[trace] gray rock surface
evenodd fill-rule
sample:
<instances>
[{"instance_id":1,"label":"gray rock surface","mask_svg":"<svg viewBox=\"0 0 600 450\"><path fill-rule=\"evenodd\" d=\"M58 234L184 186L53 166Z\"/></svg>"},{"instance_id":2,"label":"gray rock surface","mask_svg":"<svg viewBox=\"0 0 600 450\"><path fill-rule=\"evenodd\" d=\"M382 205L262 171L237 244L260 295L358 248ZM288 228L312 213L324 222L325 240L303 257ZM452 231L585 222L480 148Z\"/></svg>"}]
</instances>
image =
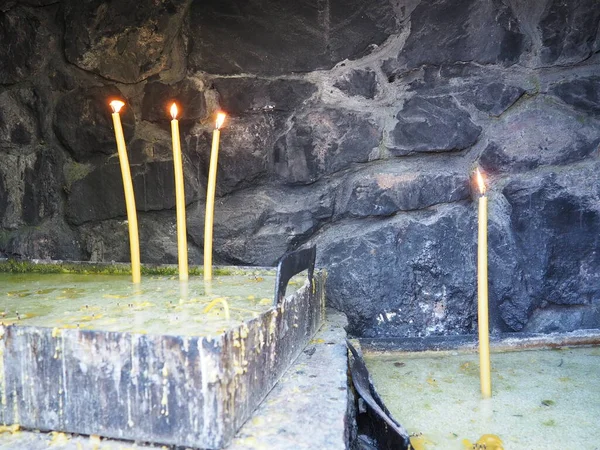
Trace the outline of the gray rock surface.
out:
<instances>
[{"instance_id":1,"label":"gray rock surface","mask_svg":"<svg viewBox=\"0 0 600 450\"><path fill-rule=\"evenodd\" d=\"M60 152L56 149L47 148L37 153L37 157L33 166L25 169L23 175L23 183L24 189L22 201L22 217L26 225L35 226L40 224L43 219L53 217L58 211L58 205L60 204L62 175L60 165L62 161Z\"/></svg>"},{"instance_id":2,"label":"gray rock surface","mask_svg":"<svg viewBox=\"0 0 600 450\"><path fill-rule=\"evenodd\" d=\"M446 0L434 3L420 2L410 16L411 31L404 48L400 51L397 64L399 69L410 68L429 64L438 65L450 63L470 61L481 64L498 64L508 66L517 62L525 47L525 37L520 29L519 22L508 4L495 0Z\"/></svg>"},{"instance_id":3,"label":"gray rock surface","mask_svg":"<svg viewBox=\"0 0 600 450\"><path fill-rule=\"evenodd\" d=\"M88 174L82 179L74 182L69 191L67 206L67 220L74 225L80 225L86 222L126 216L126 211L120 167L118 163L99 167ZM95 195L100 192L103 195Z\"/></svg>"},{"instance_id":4,"label":"gray rock surface","mask_svg":"<svg viewBox=\"0 0 600 450\"><path fill-rule=\"evenodd\" d=\"M495 192L488 197L488 276L490 329L494 332L515 331L521 331L532 313L532 304L529 292L529 280L526 270L523 266L524 260L517 257L519 250L516 236L512 233L512 224L510 215L511 205L504 196Z\"/></svg>"},{"instance_id":5,"label":"gray rock surface","mask_svg":"<svg viewBox=\"0 0 600 450\"><path fill-rule=\"evenodd\" d=\"M190 16L190 65L193 69L220 74L249 73L271 75L331 68L334 64L347 58L356 58L368 53L369 45L380 45L397 27L391 3L386 0L330 0L321 2L299 3L293 0L255 0L244 2L233 0L208 0L203 2L192 2Z\"/></svg>"},{"instance_id":6,"label":"gray rock surface","mask_svg":"<svg viewBox=\"0 0 600 450\"><path fill-rule=\"evenodd\" d=\"M40 109L40 99L38 93L33 89L13 89L0 92L0 151L9 151L23 154L30 152L35 149L41 136Z\"/></svg>"},{"instance_id":7,"label":"gray rock surface","mask_svg":"<svg viewBox=\"0 0 600 450\"><path fill-rule=\"evenodd\" d=\"M112 110L109 104L112 99L120 99L127 102L120 113L123 130L126 142L132 138L135 128L135 115L127 100L118 88L109 85L100 87L78 88L61 97L56 106L54 122L54 130L58 139L70 153L76 161L84 161L99 155L111 155L117 153L114 130L111 114Z\"/></svg>"},{"instance_id":8,"label":"gray rock surface","mask_svg":"<svg viewBox=\"0 0 600 450\"><path fill-rule=\"evenodd\" d=\"M243 188L247 188L265 181L273 172L273 147L276 141L278 133L285 125L284 118L277 114L263 113L234 117L227 117L226 122L226 127L221 134L218 162L217 183L217 195L224 195ZM188 154L197 161L196 166L202 179L208 178L213 132L212 131L192 136L189 141Z\"/></svg>"},{"instance_id":9,"label":"gray rock surface","mask_svg":"<svg viewBox=\"0 0 600 450\"><path fill-rule=\"evenodd\" d=\"M370 121L368 116L351 111L332 109L314 110L303 116L295 118L289 132L276 141L274 151L273 160L277 176L289 183L311 183L326 175L337 172L348 167L353 163L367 162L371 153L379 144L381 137L381 133L375 125Z\"/></svg>"},{"instance_id":10,"label":"gray rock surface","mask_svg":"<svg viewBox=\"0 0 600 450\"><path fill-rule=\"evenodd\" d=\"M0 195L2 199L3 213L1 220L1 224L3 232L14 230L24 226L24 221L22 208L24 187L23 183L24 171L34 165L37 158L35 154L29 154L25 156L0 153L0 178L3 191Z\"/></svg>"},{"instance_id":11,"label":"gray rock surface","mask_svg":"<svg viewBox=\"0 0 600 450\"><path fill-rule=\"evenodd\" d=\"M130 144L127 145L128 154L128 158L131 165L137 165L145 163L168 160L172 160L173 154L172 141L165 136L163 132L159 137L139 133L144 137L142 138L132 140ZM186 144L182 141L182 147ZM185 150L182 149L183 154L185 155ZM181 127L180 128L180 136L181 134Z\"/></svg>"},{"instance_id":12,"label":"gray rock surface","mask_svg":"<svg viewBox=\"0 0 600 450\"><path fill-rule=\"evenodd\" d=\"M466 199L470 194L468 175L458 162L446 159L435 164L421 160L395 161L390 163L367 166L346 177L335 195L335 217L350 216L354 217L389 216L400 211L418 210L441 203L449 203Z\"/></svg>"},{"instance_id":13,"label":"gray rock surface","mask_svg":"<svg viewBox=\"0 0 600 450\"><path fill-rule=\"evenodd\" d=\"M548 5L539 23L542 45L540 56L541 63L546 65L550 64L563 65L578 63L588 58L592 52L594 40L597 34L600 17L600 10L595 0L578 0L567 2L560 0L551 0Z\"/></svg>"},{"instance_id":14,"label":"gray rock surface","mask_svg":"<svg viewBox=\"0 0 600 450\"><path fill-rule=\"evenodd\" d=\"M534 310L524 330L526 332L532 330L537 333L564 333L579 330L588 330L597 329L600 322L600 303L596 301L588 305L579 305L566 308L552 305Z\"/></svg>"},{"instance_id":15,"label":"gray rock surface","mask_svg":"<svg viewBox=\"0 0 600 450\"><path fill-rule=\"evenodd\" d=\"M125 216L126 212L120 163L111 163L99 167L71 185L67 203L67 217L70 223L78 225L91 221L105 220ZM131 168L131 174L136 200L136 206L139 211L161 210L175 208L175 198L173 194L175 187L174 170L172 161L163 161L143 164ZM197 181L192 177L193 171L184 171L184 189L187 203L197 198L198 186Z\"/></svg>"},{"instance_id":16,"label":"gray rock surface","mask_svg":"<svg viewBox=\"0 0 600 450\"><path fill-rule=\"evenodd\" d=\"M488 113L492 116L498 117L510 107L524 94L525 90L519 87L504 84L504 83L495 81L488 84L484 82L480 85L475 86L474 90L466 91L463 98L472 103L475 107L481 111Z\"/></svg>"},{"instance_id":17,"label":"gray rock surface","mask_svg":"<svg viewBox=\"0 0 600 450\"><path fill-rule=\"evenodd\" d=\"M23 8L15 8L4 12L0 8L0 43L0 61L4 62L0 66L0 85L20 82L33 75L39 68L43 60L44 39L47 38L47 32L37 17Z\"/></svg>"},{"instance_id":18,"label":"gray rock surface","mask_svg":"<svg viewBox=\"0 0 600 450\"><path fill-rule=\"evenodd\" d=\"M84 254L81 248L77 237L77 233L67 224L59 218L54 218L43 222L39 225L35 227L28 227L2 234L2 243L3 253L15 258L30 258L30 255L36 255L41 259L56 259L56 255L62 255L63 259L76 261L84 259Z\"/></svg>"},{"instance_id":19,"label":"gray rock surface","mask_svg":"<svg viewBox=\"0 0 600 450\"><path fill-rule=\"evenodd\" d=\"M59 3L61 1L59 0L19 0L19 4L20 3L27 5L39 7L40 6L46 6Z\"/></svg>"},{"instance_id":20,"label":"gray rock surface","mask_svg":"<svg viewBox=\"0 0 600 450\"><path fill-rule=\"evenodd\" d=\"M378 91L377 74L372 70L354 70L335 82L334 86L341 90L348 95L353 96L361 96L372 100L376 95Z\"/></svg>"},{"instance_id":21,"label":"gray rock surface","mask_svg":"<svg viewBox=\"0 0 600 450\"><path fill-rule=\"evenodd\" d=\"M491 173L526 171L545 165L562 165L582 160L597 151L600 139L597 131L600 123L592 118L584 117L552 102L549 98L541 97L513 109L488 129L487 136L487 144L481 155L481 165Z\"/></svg>"},{"instance_id":22,"label":"gray rock surface","mask_svg":"<svg viewBox=\"0 0 600 450\"><path fill-rule=\"evenodd\" d=\"M4 218L6 214L8 206L9 206L9 195L7 191L3 176L0 176L0 217Z\"/></svg>"},{"instance_id":23,"label":"gray rock surface","mask_svg":"<svg viewBox=\"0 0 600 450\"><path fill-rule=\"evenodd\" d=\"M64 5L64 21L70 24L65 31L65 55L68 61L85 70L93 72L111 80L127 83L139 82L170 67L173 59L172 53L178 49L173 43L179 36L184 16L192 0L143 0L132 3L126 2L114 3L102 0L90 2L81 2L77 0L65 0Z\"/></svg>"},{"instance_id":24,"label":"gray rock surface","mask_svg":"<svg viewBox=\"0 0 600 450\"><path fill-rule=\"evenodd\" d=\"M256 112L279 112L290 113L296 110L318 90L314 84L304 81L281 79L272 80L261 78L239 78L215 78L212 83L219 94L220 107L229 114L238 115Z\"/></svg>"},{"instance_id":25,"label":"gray rock surface","mask_svg":"<svg viewBox=\"0 0 600 450\"><path fill-rule=\"evenodd\" d=\"M459 107L453 99L448 97L433 97L429 98L415 97L406 102L403 108L397 115L398 122L391 134L393 142L390 151L396 156L406 155L418 152L439 152L456 151L468 148L476 142L481 132L481 128L472 122L470 116L467 111Z\"/></svg>"},{"instance_id":26,"label":"gray rock surface","mask_svg":"<svg viewBox=\"0 0 600 450\"><path fill-rule=\"evenodd\" d=\"M16 230L23 226L23 231L27 231L27 227L41 227L47 232L48 230L42 226L44 221L54 217L60 212L63 182L61 167L63 162L63 151L57 148L45 147L36 152L25 155L4 154L0 153L0 208L3 212L0 224L4 230ZM61 240L61 236L54 236L51 238ZM60 246L55 249L60 252Z\"/></svg>"},{"instance_id":27,"label":"gray rock surface","mask_svg":"<svg viewBox=\"0 0 600 450\"><path fill-rule=\"evenodd\" d=\"M559 83L552 88L552 93L566 103L574 107L579 111L596 116L600 116L600 76L591 76L593 77L580 78Z\"/></svg>"},{"instance_id":28,"label":"gray rock surface","mask_svg":"<svg viewBox=\"0 0 600 450\"><path fill-rule=\"evenodd\" d=\"M0 11L7 11L19 4L37 7L46 6L59 3L61 0L5 0L0 6Z\"/></svg>"},{"instance_id":29,"label":"gray rock surface","mask_svg":"<svg viewBox=\"0 0 600 450\"><path fill-rule=\"evenodd\" d=\"M312 234L322 222L331 217L333 209L333 200L328 194L330 187L322 184L295 190L268 187L246 190L231 195L217 201L215 207L213 247L215 254L222 262L274 266L284 253L292 249ZM203 244L204 234L205 202L200 202L189 209L188 233L194 242L199 245ZM286 233L280 233L281 228Z\"/></svg>"},{"instance_id":30,"label":"gray rock surface","mask_svg":"<svg viewBox=\"0 0 600 450\"><path fill-rule=\"evenodd\" d=\"M171 86L160 82L150 82L145 85L142 106L142 119L153 122L157 122L170 127L170 122L172 118L170 114L170 109L173 102L177 103L178 111L178 119L183 124L190 122L204 120L207 116L207 112L203 86L196 83L190 80L184 80Z\"/></svg>"},{"instance_id":31,"label":"gray rock surface","mask_svg":"<svg viewBox=\"0 0 600 450\"><path fill-rule=\"evenodd\" d=\"M351 333L367 337L414 336L437 334L470 333L474 330L477 311L475 300L476 294L475 228L474 205L458 203L440 207L435 210L414 212L395 216L385 220L351 221L325 229L313 239L319 249L318 264L328 268L327 295L332 305L348 314Z\"/></svg>"},{"instance_id":32,"label":"gray rock surface","mask_svg":"<svg viewBox=\"0 0 600 450\"><path fill-rule=\"evenodd\" d=\"M529 295L534 306L559 305L584 305L592 303L600 293L600 254L597 250L599 236L594 232L600 221L600 210L598 204L600 189L595 177L600 167L598 160L568 168L549 169L534 175L514 177L504 188L503 192L511 207L512 229L515 235L517 254L529 283Z\"/></svg>"},{"instance_id":33,"label":"gray rock surface","mask_svg":"<svg viewBox=\"0 0 600 450\"><path fill-rule=\"evenodd\" d=\"M110 261L130 261L130 252L128 236L128 226L126 221L122 219L108 219L101 221L87 222L78 228L79 234L78 238L88 260L95 262ZM139 211L138 216L140 243L140 254L142 261L151 261L167 264L177 264L178 258L177 247L172 245L172 238L176 233L176 210L143 213ZM202 257L202 251L192 241L188 240L188 257L193 261L199 261Z\"/></svg>"},{"instance_id":34,"label":"gray rock surface","mask_svg":"<svg viewBox=\"0 0 600 450\"><path fill-rule=\"evenodd\" d=\"M487 173L490 204L489 240L490 312L494 331L553 331L598 326L597 256L600 252L596 169L600 144L600 11L595 0L467 1L317 0L308 2L264 0L142 1L8 0L0 8L0 255L124 261L129 257L121 179L108 100L115 95L128 102L122 115L139 212L143 262L174 262L176 252L171 138L167 107L171 98L179 101L191 263L202 263L205 193L215 112L220 109L229 113L220 137L215 226L215 261L240 264L275 264L285 252L318 241L319 263L331 269L329 300L350 315L352 333L368 336L411 336L475 331L475 198L470 199L469 176L478 164Z\"/></svg>"}]
</instances>

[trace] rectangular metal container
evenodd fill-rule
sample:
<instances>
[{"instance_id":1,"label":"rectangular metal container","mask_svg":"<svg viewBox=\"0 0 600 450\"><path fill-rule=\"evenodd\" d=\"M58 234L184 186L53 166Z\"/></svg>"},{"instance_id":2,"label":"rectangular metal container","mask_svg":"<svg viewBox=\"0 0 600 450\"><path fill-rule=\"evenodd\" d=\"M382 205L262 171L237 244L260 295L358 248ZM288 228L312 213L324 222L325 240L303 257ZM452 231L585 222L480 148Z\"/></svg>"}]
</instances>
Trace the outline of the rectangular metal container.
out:
<instances>
[{"instance_id":1,"label":"rectangular metal container","mask_svg":"<svg viewBox=\"0 0 600 450\"><path fill-rule=\"evenodd\" d=\"M318 329L324 314L324 273L316 272L310 282L261 315L214 337L176 336L177 330L165 330L165 335L156 335L69 329L56 329L16 325L0 326L0 425L20 424L23 428L60 431L197 448L218 449L226 446Z\"/></svg>"}]
</instances>

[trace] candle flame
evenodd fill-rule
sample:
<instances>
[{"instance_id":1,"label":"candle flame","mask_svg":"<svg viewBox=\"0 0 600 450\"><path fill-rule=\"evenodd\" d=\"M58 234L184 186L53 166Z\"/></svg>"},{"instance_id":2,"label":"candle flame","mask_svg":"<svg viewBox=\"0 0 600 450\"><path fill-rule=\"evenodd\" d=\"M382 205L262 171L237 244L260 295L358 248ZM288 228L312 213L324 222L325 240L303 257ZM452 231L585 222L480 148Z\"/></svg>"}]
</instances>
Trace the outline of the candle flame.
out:
<instances>
[{"instance_id":1,"label":"candle flame","mask_svg":"<svg viewBox=\"0 0 600 450\"><path fill-rule=\"evenodd\" d=\"M123 101L119 100L114 100L110 102L110 105L114 113L118 113L125 104Z\"/></svg>"},{"instance_id":2,"label":"candle flame","mask_svg":"<svg viewBox=\"0 0 600 450\"><path fill-rule=\"evenodd\" d=\"M173 119L174 120L177 118L178 110L176 103L173 103L170 109L170 112Z\"/></svg>"},{"instance_id":3,"label":"candle flame","mask_svg":"<svg viewBox=\"0 0 600 450\"><path fill-rule=\"evenodd\" d=\"M485 195L486 191L486 187L484 179L482 174L479 168L477 168L476 171L476 177L479 190L481 195Z\"/></svg>"},{"instance_id":4,"label":"candle flame","mask_svg":"<svg viewBox=\"0 0 600 450\"><path fill-rule=\"evenodd\" d=\"M222 127L226 117L226 114L223 112L219 112L217 115L216 124L215 128L218 129L219 129Z\"/></svg>"}]
</instances>

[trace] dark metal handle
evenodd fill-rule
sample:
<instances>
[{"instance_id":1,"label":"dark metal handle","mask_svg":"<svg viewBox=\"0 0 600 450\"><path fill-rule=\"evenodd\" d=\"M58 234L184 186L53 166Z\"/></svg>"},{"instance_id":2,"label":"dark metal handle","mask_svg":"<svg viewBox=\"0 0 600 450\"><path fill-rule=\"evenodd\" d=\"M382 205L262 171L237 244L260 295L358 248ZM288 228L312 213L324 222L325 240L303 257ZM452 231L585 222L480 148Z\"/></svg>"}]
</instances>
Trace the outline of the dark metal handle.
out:
<instances>
[{"instance_id":1,"label":"dark metal handle","mask_svg":"<svg viewBox=\"0 0 600 450\"><path fill-rule=\"evenodd\" d=\"M308 278L312 284L313 280L316 255L316 245L308 248L286 253L281 259L278 265L276 280L274 301L274 305L278 305L283 300L289 280L294 276L304 270L308 269Z\"/></svg>"}]
</instances>

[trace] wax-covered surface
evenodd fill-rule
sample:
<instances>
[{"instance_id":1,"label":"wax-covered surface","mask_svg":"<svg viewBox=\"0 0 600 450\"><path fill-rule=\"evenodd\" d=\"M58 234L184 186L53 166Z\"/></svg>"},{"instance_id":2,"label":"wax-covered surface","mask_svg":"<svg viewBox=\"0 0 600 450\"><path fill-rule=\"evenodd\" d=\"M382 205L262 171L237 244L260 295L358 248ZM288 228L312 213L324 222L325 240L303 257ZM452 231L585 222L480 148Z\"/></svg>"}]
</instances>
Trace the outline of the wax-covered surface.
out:
<instances>
[{"instance_id":1,"label":"wax-covered surface","mask_svg":"<svg viewBox=\"0 0 600 450\"><path fill-rule=\"evenodd\" d=\"M600 364L600 347L585 348L566 348L558 350L537 350L501 353L492 353L492 399L482 401L480 392L478 357L476 353L411 354L403 353L365 353L364 357L376 389L394 417L416 436L411 439L418 450L467 450L484 435L494 435L500 438L505 449L593 449L598 447L597 425L600 420L600 379L597 374Z\"/></svg>"},{"instance_id":2,"label":"wax-covered surface","mask_svg":"<svg viewBox=\"0 0 600 450\"><path fill-rule=\"evenodd\" d=\"M272 305L275 275L272 271L257 270L217 276L209 285L196 276L186 283L180 283L177 277L145 276L140 286L133 285L129 275L33 274L12 274L0 273L0 321L7 325L39 326L63 329L73 328L155 334L200 335L214 334L266 311ZM226 320L223 303L219 300L205 313L206 308L214 299L224 299L229 306L230 320ZM296 276L290 283L292 292L304 283L306 277Z\"/></svg>"},{"instance_id":3,"label":"wax-covered surface","mask_svg":"<svg viewBox=\"0 0 600 450\"><path fill-rule=\"evenodd\" d=\"M119 309L115 320L123 322L121 328L135 328L135 321L158 321L152 332L112 331L100 328L88 329L32 325L36 317L15 318L18 324L0 326L0 425L20 424L24 429L47 430L196 448L217 449L227 445L288 367L297 357L320 326L324 311L324 274L320 272L296 290L288 289L289 295L277 306L270 306L274 282L272 273L247 269L227 271L232 275L222 287L214 280L206 301L194 300L194 289L204 285L203 281L188 283L188 298L180 303L179 280L156 279L160 290L152 296L141 297L139 306L129 298L107 298L115 303L124 301L128 308L140 308L128 317L120 318L125 312ZM217 312L225 300L224 294L237 295L234 291L220 290L224 285L233 288L237 275L246 302L253 284L269 284L269 303L261 313L250 312L246 320L216 318L215 330L199 335L199 325L195 324L186 331L186 324L169 322L168 304L171 300L184 310L190 308L188 322L203 313L212 298L216 305L209 313ZM42 288L20 280L20 290L8 290L20 306ZM111 276L106 278L111 286L108 296L129 295L132 287L129 279L123 281L123 291L113 288L119 281ZM64 289L58 297L78 297L87 286L81 281ZM74 302L73 314L83 314L80 298L56 298L60 302ZM153 284L150 278L141 285L147 289ZM166 289L171 280L174 292ZM62 283L71 278L60 276ZM50 303L42 299L38 304ZM148 314L155 307L156 313Z\"/></svg>"},{"instance_id":4,"label":"wax-covered surface","mask_svg":"<svg viewBox=\"0 0 600 450\"><path fill-rule=\"evenodd\" d=\"M316 335L255 412L252 418L245 423L227 450L262 450L266 449L289 450L312 450L316 449L339 450L346 449L346 418L348 396L352 395L347 385L346 369L347 365L346 334L344 328L348 324L343 314L333 310L327 310L327 320ZM0 427L0 449L5 450L132 450L165 450L164 446L105 439L100 440L97 436L79 436L57 432L47 433L32 432L14 427ZM311 433L305 433L309 427Z\"/></svg>"}]
</instances>

